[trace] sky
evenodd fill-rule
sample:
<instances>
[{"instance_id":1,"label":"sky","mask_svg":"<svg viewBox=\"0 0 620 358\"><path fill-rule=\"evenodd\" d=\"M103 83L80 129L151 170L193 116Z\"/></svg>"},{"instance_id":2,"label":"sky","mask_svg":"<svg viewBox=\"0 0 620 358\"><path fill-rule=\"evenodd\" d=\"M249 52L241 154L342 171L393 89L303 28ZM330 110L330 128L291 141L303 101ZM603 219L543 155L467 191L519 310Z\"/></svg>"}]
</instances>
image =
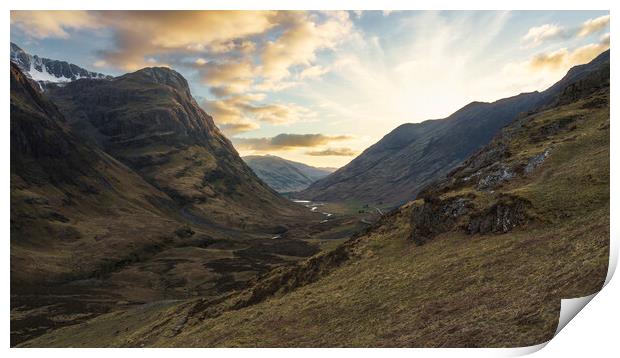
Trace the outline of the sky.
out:
<instances>
[{"instance_id":1,"label":"sky","mask_svg":"<svg viewBox=\"0 0 620 358\"><path fill-rule=\"evenodd\" d=\"M560 79L572 66L588 62L609 47L609 11L233 11L11 11L11 40L31 54L70 62L90 70L117 75L152 66L169 66L188 79L193 95L242 155L274 155L320 167L341 167L401 124L444 118L472 101L492 101L526 92L545 89Z\"/></svg>"}]
</instances>

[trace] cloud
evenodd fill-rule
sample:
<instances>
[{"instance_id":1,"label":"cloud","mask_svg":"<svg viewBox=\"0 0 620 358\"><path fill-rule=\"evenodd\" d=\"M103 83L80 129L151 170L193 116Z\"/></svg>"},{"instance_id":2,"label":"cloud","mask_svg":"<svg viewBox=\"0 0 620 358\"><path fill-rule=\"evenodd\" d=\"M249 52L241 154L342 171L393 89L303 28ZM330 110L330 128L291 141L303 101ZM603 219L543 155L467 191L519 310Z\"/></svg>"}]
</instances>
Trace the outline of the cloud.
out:
<instances>
[{"instance_id":1,"label":"cloud","mask_svg":"<svg viewBox=\"0 0 620 358\"><path fill-rule=\"evenodd\" d=\"M196 64L201 74L202 81L210 86L219 88L212 93L219 95L226 95L234 93L241 93L247 91L252 84L255 71L252 65L249 61L232 61L224 63L212 62L203 62L198 59Z\"/></svg>"},{"instance_id":2,"label":"cloud","mask_svg":"<svg viewBox=\"0 0 620 358\"><path fill-rule=\"evenodd\" d=\"M300 84L299 80L318 77L332 70L332 67L324 67L314 64L318 51L333 48L344 39L352 27L348 12L329 12L318 14L307 12L287 11L273 13L268 26L265 31L275 29L274 36L264 36L260 39L256 38L250 39L232 33L229 40L212 43L209 47L211 60L200 57L194 61L193 65L198 71L203 82L211 87L214 94L218 96L228 96L233 94L244 93L249 90L262 91L279 91ZM295 66L302 67L296 77L292 78L290 69ZM131 60L127 54L124 59L130 59L129 63L139 63L139 59ZM148 49L136 49L135 53L148 52ZM114 56L114 53L107 53L107 57ZM193 46L193 50L200 50L197 46Z\"/></svg>"},{"instance_id":3,"label":"cloud","mask_svg":"<svg viewBox=\"0 0 620 358\"><path fill-rule=\"evenodd\" d=\"M597 18L587 20L579 26L567 29L556 24L544 24L540 26L530 28L524 37L522 37L522 42L525 47L536 47L547 41L559 39L564 40L577 37L584 37L603 30L610 25L610 15L605 15Z\"/></svg>"},{"instance_id":4,"label":"cloud","mask_svg":"<svg viewBox=\"0 0 620 358\"><path fill-rule=\"evenodd\" d=\"M235 134L239 133L248 132L259 128L258 124L248 121L244 121L242 117L238 122L223 123L223 124L218 123L218 127L226 134Z\"/></svg>"},{"instance_id":5,"label":"cloud","mask_svg":"<svg viewBox=\"0 0 620 358\"><path fill-rule=\"evenodd\" d=\"M603 35L602 34L600 41L600 43L608 46L610 45L610 35L611 34L607 33Z\"/></svg>"},{"instance_id":6,"label":"cloud","mask_svg":"<svg viewBox=\"0 0 620 358\"><path fill-rule=\"evenodd\" d=\"M116 11L112 13L104 12L96 12L101 22L111 27L115 32L116 46L114 50L104 51L100 54L111 64L126 70L134 70L143 66L145 57L174 52L199 52L208 51L215 54L235 51L246 53L254 49L252 42L239 40L246 37L263 33L277 25L277 12L273 11Z\"/></svg>"},{"instance_id":7,"label":"cloud","mask_svg":"<svg viewBox=\"0 0 620 358\"><path fill-rule=\"evenodd\" d=\"M289 134L283 133L274 137L264 138L232 138L233 143L238 150L249 150L259 152L265 152L283 150L288 150L296 148L311 147L315 147L325 145L335 141L340 141L352 139L352 137L343 135L337 136L331 136L320 134Z\"/></svg>"},{"instance_id":8,"label":"cloud","mask_svg":"<svg viewBox=\"0 0 620 358\"><path fill-rule=\"evenodd\" d=\"M307 155L314 156L354 156L358 153L349 148L328 148L324 150L314 151L310 151L306 152Z\"/></svg>"},{"instance_id":9,"label":"cloud","mask_svg":"<svg viewBox=\"0 0 620 358\"><path fill-rule=\"evenodd\" d=\"M264 104L258 103L265 99L265 94L248 94L244 95L236 95L229 97L210 101L208 100L201 101L205 111L212 115L217 125L227 134L235 134L256 129L260 127L259 122L274 124L288 124L311 119L317 115L314 112L304 107L291 103L280 103Z\"/></svg>"},{"instance_id":10,"label":"cloud","mask_svg":"<svg viewBox=\"0 0 620 358\"><path fill-rule=\"evenodd\" d=\"M262 75L273 80L278 80L290 75L289 68L295 65L310 66L315 59L317 51L333 47L345 38L351 30L353 25L349 18L348 11L326 12L327 19L320 23L316 21L308 14L299 12L287 13L285 18L286 30L276 40L266 42L262 55Z\"/></svg>"},{"instance_id":11,"label":"cloud","mask_svg":"<svg viewBox=\"0 0 620 358\"><path fill-rule=\"evenodd\" d=\"M530 60L528 65L532 70L537 71L547 69L560 69L564 70L579 64L587 63L593 59L601 53L609 48L609 43L598 43L590 44L574 49L572 52L565 48L547 53L542 53L537 55Z\"/></svg>"},{"instance_id":12,"label":"cloud","mask_svg":"<svg viewBox=\"0 0 620 358\"><path fill-rule=\"evenodd\" d=\"M610 22L610 15L605 15L594 19L590 19L584 22L581 27L578 33L578 37L583 37L588 35L594 33L598 32L609 26Z\"/></svg>"},{"instance_id":13,"label":"cloud","mask_svg":"<svg viewBox=\"0 0 620 358\"><path fill-rule=\"evenodd\" d=\"M546 24L536 27L530 28L526 34L522 39L522 43L529 47L534 47L539 45L548 40L560 37L565 36L565 30L559 26L554 24Z\"/></svg>"},{"instance_id":14,"label":"cloud","mask_svg":"<svg viewBox=\"0 0 620 358\"><path fill-rule=\"evenodd\" d=\"M316 65L314 66L308 67L304 69L300 72L299 77L301 79L316 78L321 76L330 71L330 68L321 66L320 65Z\"/></svg>"},{"instance_id":15,"label":"cloud","mask_svg":"<svg viewBox=\"0 0 620 358\"><path fill-rule=\"evenodd\" d=\"M113 46L99 51L96 61L101 66L129 71L152 65L190 66L197 70L203 82L213 88L213 94L225 96L252 91L278 91L299 84L300 79L316 78L330 71L330 67L321 67L315 63L319 51L333 49L347 38L354 26L347 11L95 11L13 11L11 17L12 25L33 37L69 37L68 29L104 28L112 33ZM295 66L295 77L291 72Z\"/></svg>"},{"instance_id":16,"label":"cloud","mask_svg":"<svg viewBox=\"0 0 620 358\"><path fill-rule=\"evenodd\" d=\"M10 17L11 24L15 26L25 33L34 38L40 39L49 38L65 38L69 37L68 29L99 28L100 24L92 14L86 11L19 11L13 10Z\"/></svg>"},{"instance_id":17,"label":"cloud","mask_svg":"<svg viewBox=\"0 0 620 358\"><path fill-rule=\"evenodd\" d=\"M546 52L542 52L523 61L507 63L501 71L498 79L498 83L502 83L503 89L511 93L532 91L547 88L560 79L566 74L569 69L575 66L589 62L601 53L609 48L609 39L605 34L599 42L589 44L572 49L564 48Z\"/></svg>"},{"instance_id":18,"label":"cloud","mask_svg":"<svg viewBox=\"0 0 620 358\"><path fill-rule=\"evenodd\" d=\"M275 124L284 124L301 121L302 117L312 114L312 112L304 107L293 104L274 104L260 105L256 106L247 104L243 108L246 112L251 113L254 117L260 121Z\"/></svg>"}]
</instances>

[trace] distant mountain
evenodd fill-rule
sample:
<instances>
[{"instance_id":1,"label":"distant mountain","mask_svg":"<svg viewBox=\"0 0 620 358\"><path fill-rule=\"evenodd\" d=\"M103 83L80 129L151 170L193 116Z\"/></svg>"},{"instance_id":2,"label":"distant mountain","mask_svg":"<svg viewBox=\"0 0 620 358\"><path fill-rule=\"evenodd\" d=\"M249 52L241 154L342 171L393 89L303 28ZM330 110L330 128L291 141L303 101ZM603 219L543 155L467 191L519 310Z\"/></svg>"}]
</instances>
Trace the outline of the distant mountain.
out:
<instances>
[{"instance_id":1,"label":"distant mountain","mask_svg":"<svg viewBox=\"0 0 620 358\"><path fill-rule=\"evenodd\" d=\"M63 61L40 57L37 55L31 55L14 43L10 42L10 58L12 62L16 63L24 74L29 78L39 83L42 89L49 83L58 83L74 81L81 78L87 78L110 79L114 77L107 75L101 73L90 71L76 65Z\"/></svg>"},{"instance_id":2,"label":"distant mountain","mask_svg":"<svg viewBox=\"0 0 620 358\"><path fill-rule=\"evenodd\" d=\"M242 158L261 180L262 180L275 190L279 192L295 192L306 188L314 182L326 176L335 170L330 168L319 168L310 166L302 163L291 161L276 156L268 155L263 156L246 156Z\"/></svg>"},{"instance_id":3,"label":"distant mountain","mask_svg":"<svg viewBox=\"0 0 620 358\"><path fill-rule=\"evenodd\" d=\"M330 201L353 201L389 205L396 205L413 199L423 187L447 174L466 158L488 143L499 130L520 115L549 104L564 87L583 78L598 67L600 62L609 61L609 50L589 64L575 67L559 82L545 91L520 94L491 103L477 102L470 103L445 119L427 121L420 123L402 125L395 129L348 164L330 175L314 183L308 188L300 193L301 198Z\"/></svg>"}]
</instances>

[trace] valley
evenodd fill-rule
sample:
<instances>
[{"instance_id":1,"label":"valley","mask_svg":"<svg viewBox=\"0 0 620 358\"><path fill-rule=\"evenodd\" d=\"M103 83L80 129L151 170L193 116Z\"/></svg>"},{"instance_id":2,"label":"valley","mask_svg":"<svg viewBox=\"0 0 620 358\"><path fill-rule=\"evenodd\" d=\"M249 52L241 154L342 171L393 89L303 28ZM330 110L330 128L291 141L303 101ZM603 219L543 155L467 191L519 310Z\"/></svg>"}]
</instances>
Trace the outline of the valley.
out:
<instances>
[{"instance_id":1,"label":"valley","mask_svg":"<svg viewBox=\"0 0 620 358\"><path fill-rule=\"evenodd\" d=\"M11 69L12 141L11 216L12 327L11 342L15 345L55 328L77 323L109 311L161 301L171 301L196 297L220 297L243 287L257 275L310 256L347 238L361 223L349 216L339 215L325 223L324 216L278 195L259 180L241 160L226 138L220 134L210 118L193 102L184 79L169 69L149 69L114 80L81 80L59 87L48 83L44 94L13 64ZM141 131L132 133L127 124L121 136L111 127L96 127L103 122L89 122L107 114L84 110L110 110L123 121L141 106L141 111L162 119L146 131L142 117L133 117L134 125ZM126 97L125 85L143 88L136 98ZM112 103L101 103L101 95L89 91L103 91ZM171 128L180 136L160 135ZM98 102L80 107L81 100L94 100Z\"/></svg>"},{"instance_id":2,"label":"valley","mask_svg":"<svg viewBox=\"0 0 620 358\"><path fill-rule=\"evenodd\" d=\"M147 67L115 77L92 72L70 64L28 54L11 43L11 347L514 347L539 344L554 337L561 299L589 295L601 289L607 270L609 253L610 137L610 70L609 49L588 63L574 67L558 82L542 92L525 93L493 102L473 102L444 119L402 124L340 169L319 168L273 156L240 156L228 137L196 100L185 77L169 67ZM42 80L31 72L62 68L62 81Z\"/></svg>"}]
</instances>

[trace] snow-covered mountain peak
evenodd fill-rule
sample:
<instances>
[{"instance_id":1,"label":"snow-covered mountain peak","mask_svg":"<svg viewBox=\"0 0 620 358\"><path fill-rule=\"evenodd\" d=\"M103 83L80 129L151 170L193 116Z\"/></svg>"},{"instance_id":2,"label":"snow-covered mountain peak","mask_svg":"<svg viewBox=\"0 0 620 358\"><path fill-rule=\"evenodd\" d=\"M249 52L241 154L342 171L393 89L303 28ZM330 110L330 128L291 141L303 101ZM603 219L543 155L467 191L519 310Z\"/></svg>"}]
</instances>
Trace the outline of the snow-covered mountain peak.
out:
<instances>
[{"instance_id":1,"label":"snow-covered mountain peak","mask_svg":"<svg viewBox=\"0 0 620 358\"><path fill-rule=\"evenodd\" d=\"M18 65L25 75L38 83L42 90L50 83L55 83L55 84L73 81L82 78L89 78L110 79L114 77L100 73L89 71L76 65L63 61L50 59L29 54L17 45L11 42L10 60Z\"/></svg>"}]
</instances>

